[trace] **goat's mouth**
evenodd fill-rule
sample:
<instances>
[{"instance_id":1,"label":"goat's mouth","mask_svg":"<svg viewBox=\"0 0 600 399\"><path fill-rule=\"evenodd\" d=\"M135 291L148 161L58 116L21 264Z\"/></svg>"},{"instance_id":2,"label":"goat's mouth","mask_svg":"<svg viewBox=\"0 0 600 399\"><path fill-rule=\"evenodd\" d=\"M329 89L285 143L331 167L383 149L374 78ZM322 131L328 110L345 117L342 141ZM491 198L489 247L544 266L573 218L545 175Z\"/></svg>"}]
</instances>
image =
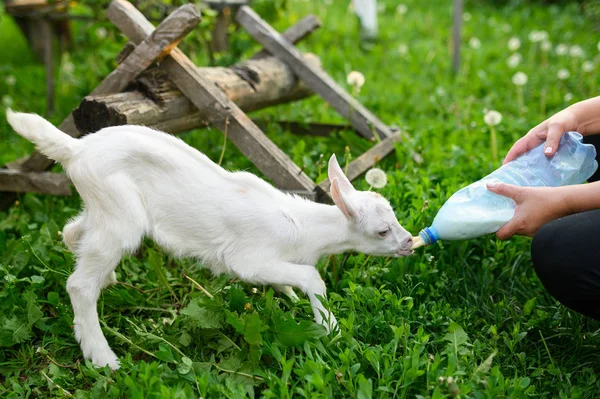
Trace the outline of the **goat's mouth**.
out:
<instances>
[{"instance_id":1,"label":"goat's mouth","mask_svg":"<svg viewBox=\"0 0 600 399\"><path fill-rule=\"evenodd\" d=\"M410 249L404 249L396 252L396 256L400 257L413 255L414 254L414 250Z\"/></svg>"}]
</instances>

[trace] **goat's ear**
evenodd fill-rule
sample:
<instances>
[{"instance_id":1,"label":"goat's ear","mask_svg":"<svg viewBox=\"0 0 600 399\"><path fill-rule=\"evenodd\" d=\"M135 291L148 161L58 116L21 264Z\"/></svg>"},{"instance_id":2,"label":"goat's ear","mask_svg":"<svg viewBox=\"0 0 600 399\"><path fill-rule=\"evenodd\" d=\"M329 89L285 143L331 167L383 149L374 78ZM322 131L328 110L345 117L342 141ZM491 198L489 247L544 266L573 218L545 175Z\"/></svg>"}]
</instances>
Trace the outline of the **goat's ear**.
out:
<instances>
[{"instance_id":1,"label":"goat's ear","mask_svg":"<svg viewBox=\"0 0 600 399\"><path fill-rule=\"evenodd\" d=\"M329 160L328 169L328 175L330 182L337 178L340 189L347 194L352 194L355 190L351 183L346 176L339 165L336 158L334 153Z\"/></svg>"},{"instance_id":2,"label":"goat's ear","mask_svg":"<svg viewBox=\"0 0 600 399\"><path fill-rule=\"evenodd\" d=\"M358 215L355 207L348 195L340 186L339 179L336 177L331 180L331 186L330 191L333 201L345 216L348 220L354 220Z\"/></svg>"}]
</instances>

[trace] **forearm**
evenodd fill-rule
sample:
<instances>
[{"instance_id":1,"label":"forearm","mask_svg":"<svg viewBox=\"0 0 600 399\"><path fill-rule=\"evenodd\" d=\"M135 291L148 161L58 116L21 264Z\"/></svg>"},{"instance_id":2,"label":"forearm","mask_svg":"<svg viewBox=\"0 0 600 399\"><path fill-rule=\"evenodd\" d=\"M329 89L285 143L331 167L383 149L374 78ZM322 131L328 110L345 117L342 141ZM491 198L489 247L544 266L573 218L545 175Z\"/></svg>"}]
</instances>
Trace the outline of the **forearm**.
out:
<instances>
[{"instance_id":1,"label":"forearm","mask_svg":"<svg viewBox=\"0 0 600 399\"><path fill-rule=\"evenodd\" d=\"M600 95L574 104L569 107L575 115L578 122L577 131L583 135L591 135L600 134Z\"/></svg>"},{"instance_id":2,"label":"forearm","mask_svg":"<svg viewBox=\"0 0 600 399\"><path fill-rule=\"evenodd\" d=\"M558 188L561 192L563 198L564 208L564 215L567 215L596 209L600 209L600 182L570 186L565 186Z\"/></svg>"}]
</instances>

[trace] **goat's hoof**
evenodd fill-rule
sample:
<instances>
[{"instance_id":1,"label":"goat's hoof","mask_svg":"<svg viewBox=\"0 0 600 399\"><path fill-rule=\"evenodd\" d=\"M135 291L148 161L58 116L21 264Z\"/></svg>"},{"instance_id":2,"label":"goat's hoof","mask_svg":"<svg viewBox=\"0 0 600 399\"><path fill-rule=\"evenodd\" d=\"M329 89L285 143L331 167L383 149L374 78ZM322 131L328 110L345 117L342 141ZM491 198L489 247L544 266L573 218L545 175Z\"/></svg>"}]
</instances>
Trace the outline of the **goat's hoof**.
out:
<instances>
[{"instance_id":1,"label":"goat's hoof","mask_svg":"<svg viewBox=\"0 0 600 399\"><path fill-rule=\"evenodd\" d=\"M326 330L327 335L329 335L333 332L335 332L339 331L339 327L337 321L335 317L332 313L329 313L327 320L322 320L320 324L324 326Z\"/></svg>"},{"instance_id":2,"label":"goat's hoof","mask_svg":"<svg viewBox=\"0 0 600 399\"><path fill-rule=\"evenodd\" d=\"M90 359L95 366L100 367L104 367L108 365L110 369L114 371L120 368L119 358L109 349L107 351L103 350L102 351L98 351L92 355Z\"/></svg>"}]
</instances>

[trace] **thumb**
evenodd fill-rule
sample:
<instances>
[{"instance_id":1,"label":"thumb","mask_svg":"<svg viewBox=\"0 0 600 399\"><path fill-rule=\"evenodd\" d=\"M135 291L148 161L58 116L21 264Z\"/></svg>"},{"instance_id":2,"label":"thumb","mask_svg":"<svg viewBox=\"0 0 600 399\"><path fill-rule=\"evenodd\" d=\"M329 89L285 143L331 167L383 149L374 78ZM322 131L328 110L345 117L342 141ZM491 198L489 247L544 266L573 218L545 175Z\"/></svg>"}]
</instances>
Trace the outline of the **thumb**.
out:
<instances>
[{"instance_id":1,"label":"thumb","mask_svg":"<svg viewBox=\"0 0 600 399\"><path fill-rule=\"evenodd\" d=\"M545 145L544 146L544 152L547 156L551 156L555 154L558 149L560 141L565 129L563 123L551 123L548 128L548 131Z\"/></svg>"},{"instance_id":2,"label":"thumb","mask_svg":"<svg viewBox=\"0 0 600 399\"><path fill-rule=\"evenodd\" d=\"M504 183L489 183L486 185L488 190L496 194L511 198L516 202L520 201L521 195L521 187Z\"/></svg>"},{"instance_id":3,"label":"thumb","mask_svg":"<svg viewBox=\"0 0 600 399\"><path fill-rule=\"evenodd\" d=\"M496 233L497 238L501 240L506 240L512 238L516 233L517 228L516 226L517 224L512 220L511 220L501 227Z\"/></svg>"}]
</instances>

